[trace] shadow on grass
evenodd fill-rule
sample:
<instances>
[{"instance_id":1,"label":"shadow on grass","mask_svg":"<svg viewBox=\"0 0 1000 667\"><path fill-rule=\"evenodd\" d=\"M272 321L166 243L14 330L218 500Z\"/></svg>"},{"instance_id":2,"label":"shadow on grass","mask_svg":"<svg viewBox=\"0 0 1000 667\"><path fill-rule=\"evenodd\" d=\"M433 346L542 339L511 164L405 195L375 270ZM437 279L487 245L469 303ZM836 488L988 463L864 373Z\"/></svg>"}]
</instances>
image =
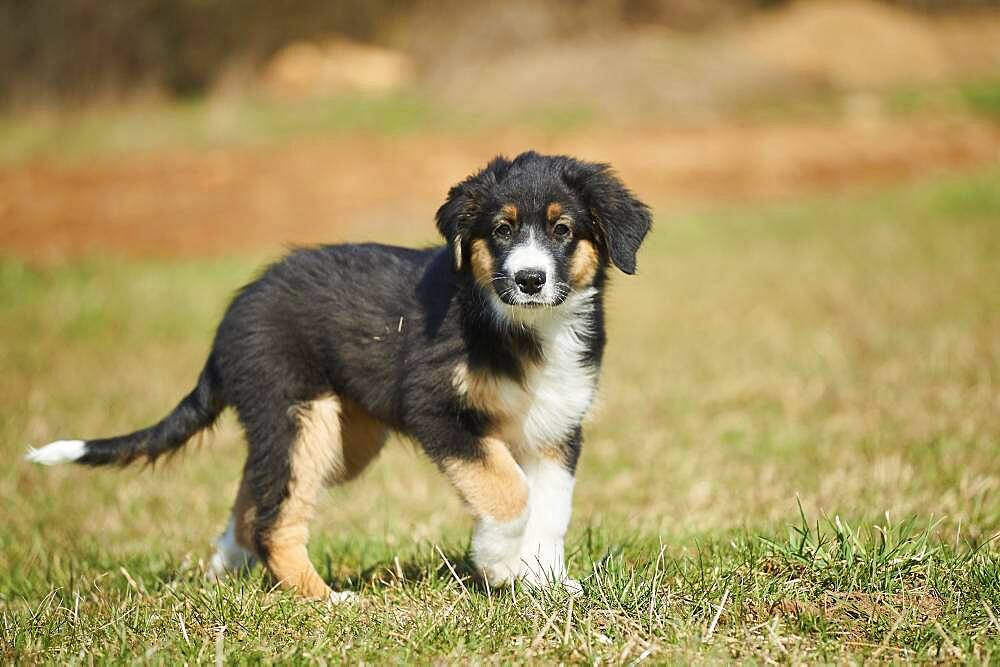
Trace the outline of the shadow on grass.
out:
<instances>
[{"instance_id":1,"label":"shadow on grass","mask_svg":"<svg viewBox=\"0 0 1000 667\"><path fill-rule=\"evenodd\" d=\"M440 552L435 549L436 559L412 555L403 560L396 557L378 559L366 566L352 567L339 558L336 553L326 553L314 560L314 565L326 584L334 591L375 592L405 586L445 586L459 582L465 589L486 594L488 589L479 575L469 554L462 550L445 550ZM124 594L130 588L147 596L169 588L175 584L203 584L205 592L215 588L214 582L201 567L192 567L190 563L174 562L150 563L150 556L144 555L122 560L103 555L90 560L93 568L108 574L119 574L103 585ZM218 583L226 582L229 586L254 588L265 594L280 589L278 582L261 562L257 561L226 574ZM27 597L38 596L43 591L15 588L9 592ZM61 587L73 588L73 581L62 583Z\"/></svg>"},{"instance_id":2,"label":"shadow on grass","mask_svg":"<svg viewBox=\"0 0 1000 667\"><path fill-rule=\"evenodd\" d=\"M434 582L458 582L468 590L484 593L488 590L468 552L449 550L438 552L439 557L437 562L414 558L404 560L392 559L383 559L375 562L362 570L355 582L344 581L334 583L345 583L352 590L368 589L378 591L402 585L422 585Z\"/></svg>"}]
</instances>

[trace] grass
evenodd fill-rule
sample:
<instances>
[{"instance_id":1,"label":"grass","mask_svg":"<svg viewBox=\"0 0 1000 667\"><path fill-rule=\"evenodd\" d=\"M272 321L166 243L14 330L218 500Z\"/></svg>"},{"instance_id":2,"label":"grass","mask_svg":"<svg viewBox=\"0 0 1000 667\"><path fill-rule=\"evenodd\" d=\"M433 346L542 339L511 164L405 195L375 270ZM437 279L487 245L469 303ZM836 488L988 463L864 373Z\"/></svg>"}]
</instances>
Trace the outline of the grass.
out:
<instances>
[{"instance_id":1,"label":"grass","mask_svg":"<svg viewBox=\"0 0 1000 667\"><path fill-rule=\"evenodd\" d=\"M935 83L897 85L886 88L854 91L820 87L785 97L775 96L760 96L741 99L727 111L734 117L754 122L782 123L792 121L826 121L855 118L875 118L882 121L915 117L941 118L970 117L994 122L1000 119L1000 79L986 77Z\"/></svg>"},{"instance_id":2,"label":"grass","mask_svg":"<svg viewBox=\"0 0 1000 667\"><path fill-rule=\"evenodd\" d=\"M709 210L661 220L640 256L640 276L616 279L609 297L611 336L599 407L588 426L568 547L571 573L584 580L584 597L526 591L486 591L474 581L467 557L469 522L444 481L411 447L395 442L362 481L330 492L309 548L321 571L334 585L361 592L362 604L326 609L274 591L260 571L213 588L201 578L210 542L223 525L242 461L242 444L231 420L207 443L154 470L33 469L18 461L25 444L126 431L163 414L192 384L228 295L251 275L261 258L148 262L100 257L43 270L9 257L0 263L0 449L8 464L0 474L0 660L13 661L364 661L607 662L953 660L990 663L1000 656L1000 395L1000 175L995 170L846 198Z\"/></svg>"},{"instance_id":3,"label":"grass","mask_svg":"<svg viewBox=\"0 0 1000 667\"><path fill-rule=\"evenodd\" d=\"M351 132L366 131L390 135L427 127L440 112L414 95L348 96L322 99L299 104L281 104L253 98L223 99L195 98L163 105L139 104L119 109L98 109L76 113L40 115L14 114L0 120L0 161L10 162L41 157L71 159L93 155L155 150L175 146L204 149L221 146L250 144L312 135L318 132Z\"/></svg>"},{"instance_id":4,"label":"grass","mask_svg":"<svg viewBox=\"0 0 1000 667\"><path fill-rule=\"evenodd\" d=\"M12 113L0 114L0 165L41 159L61 161L180 148L197 150L273 143L328 134L363 133L390 136L420 132L480 132L517 127L556 136L602 124L620 125L623 121L645 126L677 121L668 110L653 108L641 112L630 122L606 115L584 100L529 103L519 112L482 112L446 105L415 89L389 94L351 94L294 102L280 102L258 97L199 97L166 103L140 102L120 107L67 112ZM863 97L881 113L894 118L923 114L941 116L965 115L993 120L1000 118L1000 80L976 79L935 85L901 87L867 92ZM851 113L851 102L860 96L831 89L819 89L791 95L756 95L721 109L724 119L777 123L793 120L830 121Z\"/></svg>"},{"instance_id":5,"label":"grass","mask_svg":"<svg viewBox=\"0 0 1000 667\"><path fill-rule=\"evenodd\" d=\"M891 112L902 115L924 112L934 113L962 111L991 120L1000 120L1000 79L987 78L956 82L934 86L914 87L904 87L890 92L886 95L885 106Z\"/></svg>"}]
</instances>

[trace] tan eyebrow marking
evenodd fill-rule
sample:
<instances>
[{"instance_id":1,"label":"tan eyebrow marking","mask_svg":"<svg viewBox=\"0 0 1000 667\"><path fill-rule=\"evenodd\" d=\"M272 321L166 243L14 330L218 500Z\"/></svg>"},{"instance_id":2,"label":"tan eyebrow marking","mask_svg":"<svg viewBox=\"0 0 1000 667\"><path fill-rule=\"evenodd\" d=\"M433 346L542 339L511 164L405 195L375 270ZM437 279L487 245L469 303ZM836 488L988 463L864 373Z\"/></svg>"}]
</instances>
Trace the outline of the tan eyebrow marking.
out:
<instances>
[{"instance_id":1,"label":"tan eyebrow marking","mask_svg":"<svg viewBox=\"0 0 1000 667\"><path fill-rule=\"evenodd\" d=\"M563 214L563 209L561 205L557 202L553 202L548 205L546 212L547 218L549 222L553 222L560 218Z\"/></svg>"},{"instance_id":2,"label":"tan eyebrow marking","mask_svg":"<svg viewBox=\"0 0 1000 667\"><path fill-rule=\"evenodd\" d=\"M511 203L507 203L501 207L501 215L511 221L517 221L518 211L517 206Z\"/></svg>"}]
</instances>

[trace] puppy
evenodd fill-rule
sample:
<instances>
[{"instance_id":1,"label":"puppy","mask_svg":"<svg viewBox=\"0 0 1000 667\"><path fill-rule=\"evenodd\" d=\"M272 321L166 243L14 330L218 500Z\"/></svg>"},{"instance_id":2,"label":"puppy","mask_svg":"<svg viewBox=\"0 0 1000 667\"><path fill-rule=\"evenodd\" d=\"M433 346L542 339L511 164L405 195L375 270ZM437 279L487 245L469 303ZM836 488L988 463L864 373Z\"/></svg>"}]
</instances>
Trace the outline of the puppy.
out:
<instances>
[{"instance_id":1,"label":"puppy","mask_svg":"<svg viewBox=\"0 0 1000 667\"><path fill-rule=\"evenodd\" d=\"M130 434L100 439L58 441L28 452L27 459L42 464L73 462L94 466L149 461L179 449L195 434L210 427L227 406L235 409L248 441L248 455L231 517L209 566L215 577L261 560L279 584L309 598L344 600L349 594L331 591L307 558L308 527L322 488L354 479L378 454L391 430L416 441L452 484L477 520L471 546L473 560L490 586L520 581L537 586L560 584L575 592L580 585L567 577L563 541L570 517L574 475L581 447L581 423L594 398L605 342L603 292L611 265L630 275L636 271L636 252L651 226L650 210L617 179L608 165L528 152L510 160L500 157L452 188L435 217L446 246L422 250L374 244L334 245L295 250L237 293L219 325L211 351L194 389L160 422Z\"/></svg>"}]
</instances>

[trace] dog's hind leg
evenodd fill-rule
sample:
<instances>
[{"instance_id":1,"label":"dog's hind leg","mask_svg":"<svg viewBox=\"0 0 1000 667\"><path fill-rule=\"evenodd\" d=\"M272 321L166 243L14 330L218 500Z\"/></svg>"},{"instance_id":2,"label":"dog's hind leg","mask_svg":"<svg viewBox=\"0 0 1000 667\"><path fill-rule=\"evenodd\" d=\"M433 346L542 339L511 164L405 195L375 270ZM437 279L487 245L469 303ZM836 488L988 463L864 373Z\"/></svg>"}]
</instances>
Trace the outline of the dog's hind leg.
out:
<instances>
[{"instance_id":1,"label":"dog's hind leg","mask_svg":"<svg viewBox=\"0 0 1000 667\"><path fill-rule=\"evenodd\" d=\"M243 475L229 521L225 530L216 541L216 550L209 562L208 577L217 582L232 572L251 567L256 563L257 558L253 551L253 520L255 509L246 474Z\"/></svg>"},{"instance_id":2,"label":"dog's hind leg","mask_svg":"<svg viewBox=\"0 0 1000 667\"><path fill-rule=\"evenodd\" d=\"M332 592L308 559L307 547L309 528L320 492L329 480L341 478L345 471L340 418L342 407L338 397L329 396L295 404L283 410L252 415L253 421L245 423L250 451L246 472L246 479L254 502L253 531L253 548L280 586L295 591L306 598L339 600L346 596Z\"/></svg>"},{"instance_id":3,"label":"dog's hind leg","mask_svg":"<svg viewBox=\"0 0 1000 667\"><path fill-rule=\"evenodd\" d=\"M332 592L308 559L306 546L317 500L324 486L347 481L359 475L382 449L387 429L354 403L330 395L316 400L296 404L286 410L262 414L255 412L245 425L250 446L250 453L229 526L212 561L212 570L219 573L251 563L259 556L279 584L306 597L339 601L349 598L352 594Z\"/></svg>"},{"instance_id":4,"label":"dog's hind leg","mask_svg":"<svg viewBox=\"0 0 1000 667\"><path fill-rule=\"evenodd\" d=\"M324 486L348 481L360 474L381 450L386 438L387 429L355 404L332 395L293 406L287 413L290 423L283 420L269 432L269 441L262 446L251 445L251 458L247 466L247 485L253 497L251 543L279 584L306 597L339 601L349 598L351 594L331 591L308 559L306 546L317 500Z\"/></svg>"}]
</instances>

